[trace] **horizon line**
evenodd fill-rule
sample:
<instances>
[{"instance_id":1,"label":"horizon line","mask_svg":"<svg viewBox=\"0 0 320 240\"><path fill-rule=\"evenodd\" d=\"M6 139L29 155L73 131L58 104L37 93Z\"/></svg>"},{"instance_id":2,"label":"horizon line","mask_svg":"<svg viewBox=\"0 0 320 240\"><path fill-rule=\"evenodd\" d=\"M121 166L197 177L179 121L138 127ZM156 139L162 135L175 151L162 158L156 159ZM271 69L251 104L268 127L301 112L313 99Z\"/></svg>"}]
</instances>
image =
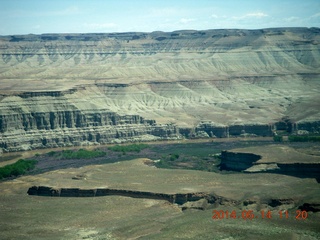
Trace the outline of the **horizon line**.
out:
<instances>
[{"instance_id":1,"label":"horizon line","mask_svg":"<svg viewBox=\"0 0 320 240\"><path fill-rule=\"evenodd\" d=\"M278 27L258 28L222 28L202 29L181 29L170 31L163 31L159 30L151 31L124 31L104 32L53 32L34 33L22 34L14 34L0 35L2 37L18 36L37 35L57 35L72 34L76 35L83 34L83 35L88 34L106 34L137 33L148 33L148 34L160 32L163 33L179 32L190 31L198 31L196 32L203 31L226 30L246 30L250 31L259 30L283 29L320 29L320 27L302 27L296 26L298 27Z\"/></svg>"}]
</instances>

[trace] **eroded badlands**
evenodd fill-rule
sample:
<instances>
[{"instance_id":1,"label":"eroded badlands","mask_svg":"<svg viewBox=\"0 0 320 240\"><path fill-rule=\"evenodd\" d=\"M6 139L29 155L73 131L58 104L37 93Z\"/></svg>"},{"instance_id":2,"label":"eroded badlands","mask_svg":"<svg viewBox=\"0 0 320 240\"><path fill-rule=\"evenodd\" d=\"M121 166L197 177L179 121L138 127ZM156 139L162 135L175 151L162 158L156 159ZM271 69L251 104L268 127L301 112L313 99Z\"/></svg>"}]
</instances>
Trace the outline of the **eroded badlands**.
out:
<instances>
[{"instance_id":1,"label":"eroded badlands","mask_svg":"<svg viewBox=\"0 0 320 240\"><path fill-rule=\"evenodd\" d=\"M266 136L271 136L273 131L282 130L293 132L299 130L314 132L319 131L320 75L320 28L278 28L280 29L187 31L140 33L81 34L55 34L12 36L0 36L0 134L0 150L5 151L28 150L39 148L97 144L111 142L135 141L161 139L174 139L186 137L225 137L244 134Z\"/></svg>"}]
</instances>

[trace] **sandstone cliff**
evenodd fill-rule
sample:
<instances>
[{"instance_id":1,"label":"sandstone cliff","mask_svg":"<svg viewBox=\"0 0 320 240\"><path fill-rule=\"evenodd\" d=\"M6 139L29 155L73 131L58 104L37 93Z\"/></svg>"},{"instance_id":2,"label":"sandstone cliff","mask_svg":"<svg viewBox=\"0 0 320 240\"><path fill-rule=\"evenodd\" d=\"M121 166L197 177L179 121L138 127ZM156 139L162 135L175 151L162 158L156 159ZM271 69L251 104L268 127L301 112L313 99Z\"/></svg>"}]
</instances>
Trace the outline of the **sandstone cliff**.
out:
<instances>
[{"instance_id":1,"label":"sandstone cliff","mask_svg":"<svg viewBox=\"0 0 320 240\"><path fill-rule=\"evenodd\" d=\"M213 137L226 137L230 135L254 134L268 137L277 126L275 122L282 122L286 118L285 126L290 130L298 130L319 131L320 107L320 28L280 28L279 29L186 31L141 33L77 34L49 34L0 37L0 148L11 151L35 148L71 145L96 144L113 141L115 139L126 141L163 138L174 138L195 135Z\"/></svg>"}]
</instances>

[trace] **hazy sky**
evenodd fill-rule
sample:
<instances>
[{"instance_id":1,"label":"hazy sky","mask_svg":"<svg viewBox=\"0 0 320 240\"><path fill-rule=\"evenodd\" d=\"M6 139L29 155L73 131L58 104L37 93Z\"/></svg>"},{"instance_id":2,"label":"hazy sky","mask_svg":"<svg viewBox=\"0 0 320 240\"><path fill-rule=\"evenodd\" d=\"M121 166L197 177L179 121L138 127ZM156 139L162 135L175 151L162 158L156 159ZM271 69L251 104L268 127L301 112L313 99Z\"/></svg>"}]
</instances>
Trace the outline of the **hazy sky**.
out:
<instances>
[{"instance_id":1,"label":"hazy sky","mask_svg":"<svg viewBox=\"0 0 320 240\"><path fill-rule=\"evenodd\" d=\"M229 28L236 28L253 29L275 27L320 27L320 0L224 0L220 1L212 0L91 0L0 0L0 35L20 34L61 33L115 32L140 31L150 32L155 31L170 31L184 29L194 29L199 30Z\"/></svg>"}]
</instances>

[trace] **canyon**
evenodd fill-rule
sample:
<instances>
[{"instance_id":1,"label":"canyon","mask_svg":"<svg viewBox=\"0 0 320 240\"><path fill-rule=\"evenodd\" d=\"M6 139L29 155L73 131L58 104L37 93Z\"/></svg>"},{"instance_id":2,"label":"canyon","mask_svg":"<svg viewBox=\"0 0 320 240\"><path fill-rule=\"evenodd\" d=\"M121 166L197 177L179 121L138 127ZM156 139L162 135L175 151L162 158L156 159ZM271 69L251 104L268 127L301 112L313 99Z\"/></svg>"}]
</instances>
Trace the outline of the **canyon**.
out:
<instances>
[{"instance_id":1,"label":"canyon","mask_svg":"<svg viewBox=\"0 0 320 240\"><path fill-rule=\"evenodd\" d=\"M168 139L241 136L272 136L277 130L292 133L302 130L312 133L319 133L320 126L320 28L275 28L273 29L245 30L240 29L195 31L191 30L168 32L139 33L53 34L9 36L0 36L0 152L20 151L44 148L90 145L139 141L148 141Z\"/></svg>"},{"instance_id":2,"label":"canyon","mask_svg":"<svg viewBox=\"0 0 320 240\"><path fill-rule=\"evenodd\" d=\"M141 32L114 33L18 35L0 36L0 166L6 166L21 158L37 160L36 168L21 176L13 176L0 180L0 239L7 239L269 239L319 239L320 199L319 183L320 149L316 143L287 141L287 135L318 135L320 130L320 28L277 28L246 30L242 29L190 30L145 33ZM68 157L81 150L104 151L103 156L90 158ZM148 146L138 151L126 151L130 142L148 142ZM122 151L113 151L109 144L121 145ZM271 136L283 136L283 142L274 142ZM235 214L233 219L228 218L227 212Z\"/></svg>"}]
</instances>

